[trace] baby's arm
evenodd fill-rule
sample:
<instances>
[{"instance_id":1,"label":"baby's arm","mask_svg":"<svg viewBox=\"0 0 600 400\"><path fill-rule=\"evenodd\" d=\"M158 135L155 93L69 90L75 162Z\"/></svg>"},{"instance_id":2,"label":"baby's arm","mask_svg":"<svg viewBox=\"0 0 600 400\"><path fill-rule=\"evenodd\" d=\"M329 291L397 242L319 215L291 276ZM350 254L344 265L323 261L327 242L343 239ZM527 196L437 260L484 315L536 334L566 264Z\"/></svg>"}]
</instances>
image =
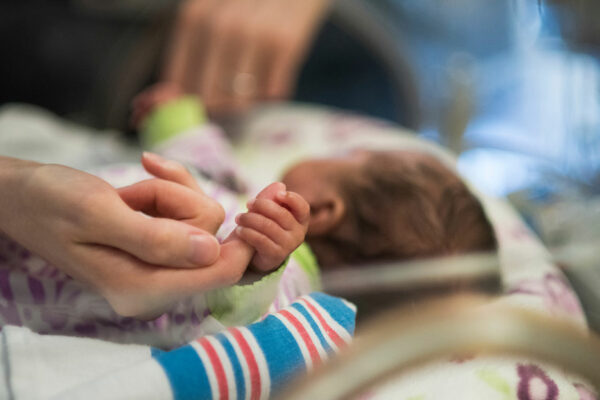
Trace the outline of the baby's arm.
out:
<instances>
[{"instance_id":1,"label":"baby's arm","mask_svg":"<svg viewBox=\"0 0 600 400\"><path fill-rule=\"evenodd\" d=\"M248 212L238 215L235 220L239 225L235 232L238 237L254 248L256 252L251 261L251 265L259 271L266 272L274 269L283 263L288 256L303 242L307 231L310 211L309 205L299 194L286 191L285 185L281 183L274 183L269 186L254 199L248 202Z\"/></svg>"}]
</instances>

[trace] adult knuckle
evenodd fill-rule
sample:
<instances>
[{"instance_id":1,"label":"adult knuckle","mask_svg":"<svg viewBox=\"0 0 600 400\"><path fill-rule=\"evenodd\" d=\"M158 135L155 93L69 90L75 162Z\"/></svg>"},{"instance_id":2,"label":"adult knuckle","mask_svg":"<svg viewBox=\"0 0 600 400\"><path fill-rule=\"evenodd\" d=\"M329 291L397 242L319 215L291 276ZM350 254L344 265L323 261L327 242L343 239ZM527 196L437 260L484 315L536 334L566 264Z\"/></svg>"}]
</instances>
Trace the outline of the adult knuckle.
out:
<instances>
[{"instance_id":1,"label":"adult knuckle","mask_svg":"<svg viewBox=\"0 0 600 400\"><path fill-rule=\"evenodd\" d=\"M173 234L170 230L164 229L152 229L145 232L143 240L146 246L146 249L155 262L162 262L167 261L170 253L171 244L173 243Z\"/></svg>"},{"instance_id":2,"label":"adult knuckle","mask_svg":"<svg viewBox=\"0 0 600 400\"><path fill-rule=\"evenodd\" d=\"M189 0L182 3L178 10L177 17L178 22L185 28L192 29L201 24L208 16L207 9L203 1L193 0Z\"/></svg>"}]
</instances>

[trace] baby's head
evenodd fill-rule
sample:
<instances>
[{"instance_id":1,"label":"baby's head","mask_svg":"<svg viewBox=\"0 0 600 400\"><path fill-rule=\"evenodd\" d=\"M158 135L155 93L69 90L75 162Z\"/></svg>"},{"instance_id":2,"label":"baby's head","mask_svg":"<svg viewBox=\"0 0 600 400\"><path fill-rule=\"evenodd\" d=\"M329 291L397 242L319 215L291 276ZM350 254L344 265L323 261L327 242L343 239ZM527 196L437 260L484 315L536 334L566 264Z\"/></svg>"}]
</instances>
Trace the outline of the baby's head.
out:
<instances>
[{"instance_id":1,"label":"baby's head","mask_svg":"<svg viewBox=\"0 0 600 400\"><path fill-rule=\"evenodd\" d=\"M431 257L481 251L490 251L496 248L496 240L491 225L486 217L481 204L458 177L434 157L423 153L400 151L391 152L359 151L342 158L316 159L301 162L290 169L282 179L289 190L300 194L310 203L311 211L307 240L322 267L357 264L364 262Z\"/></svg>"}]
</instances>

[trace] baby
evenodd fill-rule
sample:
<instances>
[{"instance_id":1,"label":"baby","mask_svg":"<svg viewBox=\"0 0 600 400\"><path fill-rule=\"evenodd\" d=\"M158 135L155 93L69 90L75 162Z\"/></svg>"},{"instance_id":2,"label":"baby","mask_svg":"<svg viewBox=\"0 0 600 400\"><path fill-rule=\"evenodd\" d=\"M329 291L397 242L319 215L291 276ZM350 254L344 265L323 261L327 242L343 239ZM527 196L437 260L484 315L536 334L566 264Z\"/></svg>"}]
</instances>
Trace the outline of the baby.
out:
<instances>
[{"instance_id":1,"label":"baby","mask_svg":"<svg viewBox=\"0 0 600 400\"><path fill-rule=\"evenodd\" d=\"M480 203L458 176L451 171L433 156L424 153L405 151L356 151L341 157L308 160L291 167L280 180L289 190L302 196L310 204L310 216L308 220L307 241L322 268L384 260L403 260L421 257L430 257L480 251L491 251L497 247L493 230ZM183 98L181 91L174 85L162 84L153 87L142 93L134 102L133 121L144 127L144 117ZM265 200L257 199L248 204L250 214L243 214L236 219L241 227L250 227L259 224L257 215L269 209ZM231 174L220 174L224 183L232 182ZM199 165L199 168L211 173L213 166ZM212 170L213 177L219 180L219 173Z\"/></svg>"}]
</instances>

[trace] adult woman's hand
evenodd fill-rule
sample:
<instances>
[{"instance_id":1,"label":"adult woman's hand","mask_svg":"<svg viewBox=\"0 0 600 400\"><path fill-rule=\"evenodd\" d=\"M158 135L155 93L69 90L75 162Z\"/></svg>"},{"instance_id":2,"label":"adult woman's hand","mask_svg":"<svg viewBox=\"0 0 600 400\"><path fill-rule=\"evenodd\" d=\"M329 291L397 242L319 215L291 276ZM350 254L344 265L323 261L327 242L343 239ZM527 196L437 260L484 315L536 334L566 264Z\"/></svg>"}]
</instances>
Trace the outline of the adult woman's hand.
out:
<instances>
[{"instance_id":1,"label":"adult woman's hand","mask_svg":"<svg viewBox=\"0 0 600 400\"><path fill-rule=\"evenodd\" d=\"M88 284L104 295L119 314L140 317L153 316L170 303L188 294L234 283L241 275L240 271L229 271L224 267L216 268L220 245L211 234L188 223L168 218L155 218L144 216L128 206L116 190L101 179L77 170L58 165L44 165L0 156L0 230L10 237L56 266L75 279ZM151 192L158 204L165 204L164 195L169 197L172 205L178 198L185 202L190 200L190 189L180 185L165 192ZM168 206L157 213L167 217L172 210ZM195 219L190 215L178 215L184 219ZM209 267L191 268L208 265Z\"/></svg>"},{"instance_id":2,"label":"adult woman's hand","mask_svg":"<svg viewBox=\"0 0 600 400\"><path fill-rule=\"evenodd\" d=\"M289 96L293 88L297 73L312 38L327 9L330 0L188 0L180 5L165 65L164 80L177 84L187 92L200 95L209 112L219 115L243 110L258 100L284 99Z\"/></svg>"},{"instance_id":3,"label":"adult woman's hand","mask_svg":"<svg viewBox=\"0 0 600 400\"><path fill-rule=\"evenodd\" d=\"M119 196L133 209L154 217L162 217L177 220L204 230L214 235L224 221L225 212L222 206L215 200L205 195L203 191L194 178L182 164L172 160L165 159L156 154L144 152L141 160L145 170L157 178L143 181L117 189Z\"/></svg>"}]
</instances>

